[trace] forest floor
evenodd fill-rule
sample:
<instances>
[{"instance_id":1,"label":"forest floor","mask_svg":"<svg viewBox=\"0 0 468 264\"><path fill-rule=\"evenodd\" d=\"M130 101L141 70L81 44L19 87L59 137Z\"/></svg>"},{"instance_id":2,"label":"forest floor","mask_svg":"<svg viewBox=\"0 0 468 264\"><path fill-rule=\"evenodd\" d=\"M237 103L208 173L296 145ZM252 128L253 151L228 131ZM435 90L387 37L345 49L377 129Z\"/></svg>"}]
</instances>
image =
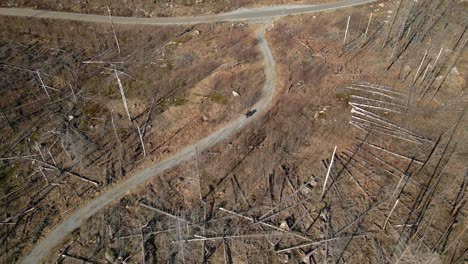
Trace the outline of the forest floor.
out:
<instances>
[{"instance_id":1,"label":"forest floor","mask_svg":"<svg viewBox=\"0 0 468 264\"><path fill-rule=\"evenodd\" d=\"M2 69L2 86L0 107L2 111L1 169L2 228L2 257L6 260L16 259L27 245L35 242L68 212L78 207L130 173L171 156L184 147L200 140L239 115L243 115L259 98L264 81L263 64L252 29L248 26L224 24L187 27L138 27L116 26L117 46L111 26L71 22L40 20L33 24L27 19L1 17L2 29L0 61ZM119 88L119 79L123 87L130 116L127 115ZM140 139L141 133L145 147L144 151Z\"/></svg>"},{"instance_id":2,"label":"forest floor","mask_svg":"<svg viewBox=\"0 0 468 264\"><path fill-rule=\"evenodd\" d=\"M466 51L466 4L440 0L421 2L407 1L376 4L339 11L288 17L273 22L266 32L277 66L277 92L274 105L267 114L244 131L198 155L193 159L152 179L91 218L48 258L48 262L72 263L77 260L99 263L185 262L240 263L317 263L321 262L352 263L460 263L466 258L468 243L466 230L468 171L468 133L466 125L468 55ZM45 219L46 224L55 222L63 205L48 206L44 203L42 208L2 228L4 260L14 260L48 228L31 219ZM197 48L219 44L227 30L245 36L246 41L252 41L251 27L234 28L230 25L218 24L194 27L211 40ZM262 87L251 85L252 78L262 78L258 52L244 56L254 59L246 69L249 87ZM226 104L242 112L256 98L255 91L245 97L240 85L222 91L225 99L234 90L239 90L242 98L252 99L237 106L231 101ZM29 194L25 191L4 202L5 216L17 204L27 201ZM228 115L217 103L217 96L208 97L214 116ZM11 175L27 176L35 167L37 182L43 179L37 162L27 171L12 171ZM224 50L234 58L230 63L244 60L235 57L242 49L228 53L237 45L234 37ZM134 130L130 144L141 157L138 147L138 134ZM161 28L153 32L156 39L165 29L171 37L175 28ZM116 53L112 33L107 32L107 44ZM35 144L24 142L24 148L37 155ZM199 127L192 127L183 138L191 137L194 131L204 131ZM121 109L119 126L124 127L125 113ZM86 189L87 183L78 179L75 184ZM45 199L59 201L59 192ZM115 111L122 106L116 93ZM79 99L93 98L85 90ZM95 163L109 164L105 157ZM169 106L161 115L179 106ZM143 124L146 116L144 110L139 125ZM25 41L8 37L21 45ZM38 146L46 153L47 144ZM148 105L151 97L142 95ZM163 155L160 148L154 155ZM5 132L9 124L3 124ZM200 108L198 101L193 107Z\"/></svg>"}]
</instances>

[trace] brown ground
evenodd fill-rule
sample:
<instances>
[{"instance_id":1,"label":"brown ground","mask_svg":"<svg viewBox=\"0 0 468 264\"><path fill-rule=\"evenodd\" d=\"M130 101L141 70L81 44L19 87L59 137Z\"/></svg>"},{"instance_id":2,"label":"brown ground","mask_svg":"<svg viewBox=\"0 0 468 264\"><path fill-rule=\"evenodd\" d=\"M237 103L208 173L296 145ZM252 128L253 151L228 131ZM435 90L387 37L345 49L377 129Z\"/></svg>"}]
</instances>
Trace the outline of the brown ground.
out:
<instances>
[{"instance_id":1,"label":"brown ground","mask_svg":"<svg viewBox=\"0 0 468 264\"><path fill-rule=\"evenodd\" d=\"M465 23L466 13L460 6L437 1L417 3L421 15L400 34L401 24L413 1L404 1L404 7L387 38L387 33L399 3L383 6L375 5L328 13L290 17L274 22L267 34L277 63L278 89L275 104L261 121L177 168L158 176L93 217L70 237L69 241L50 255L49 262L73 263L74 258L101 263L119 258L130 263L141 263L145 252L144 261L192 263L319 263L323 262L350 263L462 263L466 256L468 241L466 230L467 146L466 85L467 60ZM384 132L380 126L367 126L358 121L364 131L349 124L356 120L349 103L359 103L377 107L385 107L390 110L364 109L418 136L410 138L407 133L396 134L397 128ZM337 151L323 198L322 189L334 146ZM379 85L379 95L369 93L371 88L362 89L358 81ZM343 47L343 36L348 16L352 16L347 41ZM364 36L370 12L374 14L368 35ZM428 53L420 72L415 74L427 49ZM388 99L401 92L403 100ZM437 59L440 47L444 48L442 55ZM425 21L418 28L417 21Z\"/></svg>"},{"instance_id":2,"label":"brown ground","mask_svg":"<svg viewBox=\"0 0 468 264\"><path fill-rule=\"evenodd\" d=\"M0 159L2 210L2 260L10 262L19 257L24 248L37 240L51 227L70 211L138 168L156 162L201 139L230 120L245 112L258 98L263 85L263 69L262 62L251 27L224 24L189 27L115 27L120 49L120 55L110 26L38 20L33 24L28 20L1 17L0 55L2 88L0 92L2 114ZM132 118L130 122L124 109L114 70L119 70ZM143 157L137 126L143 131L147 158ZM50 100L41 84L41 79L47 87ZM241 97L234 97L232 91L238 92Z\"/></svg>"},{"instance_id":3,"label":"brown ground","mask_svg":"<svg viewBox=\"0 0 468 264\"><path fill-rule=\"evenodd\" d=\"M133 0L129 1L125 0L114 1L110 0L90 1L63 0L59 2L51 0L0 0L0 7L24 7L36 9L97 14L108 14L107 5L111 10L112 15L119 16L154 17L191 16L205 14L212 14L231 11L242 8L284 4L315 4L331 2L335 2L337 0L239 0L169 0L160 1L146 0Z\"/></svg>"}]
</instances>

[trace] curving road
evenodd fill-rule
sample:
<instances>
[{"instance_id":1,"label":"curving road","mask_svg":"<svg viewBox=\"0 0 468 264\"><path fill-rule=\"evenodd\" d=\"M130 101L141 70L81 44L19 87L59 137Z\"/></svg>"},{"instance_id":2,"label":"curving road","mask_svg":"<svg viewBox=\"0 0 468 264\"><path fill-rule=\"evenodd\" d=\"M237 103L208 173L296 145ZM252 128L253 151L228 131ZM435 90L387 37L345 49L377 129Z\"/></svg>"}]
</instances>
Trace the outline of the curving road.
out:
<instances>
[{"instance_id":1,"label":"curving road","mask_svg":"<svg viewBox=\"0 0 468 264\"><path fill-rule=\"evenodd\" d=\"M51 250L58 246L72 231L80 227L84 221L132 189L160 173L194 157L196 150L202 151L217 143L222 141L241 129L266 112L273 98L275 91L275 62L271 51L265 37L266 24L255 32L264 60L265 81L261 98L252 108L258 110L254 116L247 118L243 115L228 124L205 138L170 157L118 183L105 192L74 212L71 216L65 219L43 238L21 262L27 264L38 263L44 260ZM171 18L145 18L123 17L113 17L113 22L119 24L171 25L236 21L240 21L256 23L260 22L264 23L283 16L297 14L330 10L373 2L377 0L345 0L340 2L320 5L290 6L279 6L264 8L248 9L210 16ZM91 22L109 23L109 16L91 15L26 9L0 8L0 15L11 16L47 18Z\"/></svg>"}]
</instances>

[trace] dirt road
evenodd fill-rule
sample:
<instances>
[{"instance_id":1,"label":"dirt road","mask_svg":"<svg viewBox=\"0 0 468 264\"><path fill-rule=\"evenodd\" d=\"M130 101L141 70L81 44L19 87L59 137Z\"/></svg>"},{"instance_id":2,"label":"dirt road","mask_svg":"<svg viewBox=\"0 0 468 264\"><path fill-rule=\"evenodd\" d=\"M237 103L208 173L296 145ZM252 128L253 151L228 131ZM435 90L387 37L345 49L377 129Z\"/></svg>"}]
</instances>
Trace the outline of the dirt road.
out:
<instances>
[{"instance_id":1,"label":"dirt road","mask_svg":"<svg viewBox=\"0 0 468 264\"><path fill-rule=\"evenodd\" d=\"M261 22L289 15L308 13L330 10L369 3L377 0L344 0L338 2L319 5L287 5L247 9L243 9L231 12L214 15L190 17L159 17L149 18L123 17L113 16L112 18L114 23L119 24L159 25L195 24L200 23L227 22L239 21L250 22ZM69 20L89 22L108 23L110 17L102 15L81 14L30 9L16 8L0 8L0 15L10 16L31 17Z\"/></svg>"},{"instance_id":2,"label":"dirt road","mask_svg":"<svg viewBox=\"0 0 468 264\"><path fill-rule=\"evenodd\" d=\"M273 19L288 15L337 9L371 2L375 0L347 0L336 3L312 6L282 6L241 10L223 14L209 16L174 18L149 18L113 17L113 22L121 24L141 24L164 25L204 23L232 21L239 21L259 23L265 23L255 32L264 60L265 81L261 99L251 108L258 110L253 116L248 118L243 115L228 124L202 140L180 151L173 156L131 176L107 190L101 195L95 198L65 219L43 238L21 262L27 264L38 263L44 260L53 248L57 247L72 231L80 227L84 221L129 191L160 173L194 157L196 150L200 152L225 139L237 132L262 115L269 107L275 92L275 61L265 36L266 25ZM109 23L109 16L90 15L23 9L12 9L0 8L0 15L47 18L92 22Z\"/></svg>"}]
</instances>

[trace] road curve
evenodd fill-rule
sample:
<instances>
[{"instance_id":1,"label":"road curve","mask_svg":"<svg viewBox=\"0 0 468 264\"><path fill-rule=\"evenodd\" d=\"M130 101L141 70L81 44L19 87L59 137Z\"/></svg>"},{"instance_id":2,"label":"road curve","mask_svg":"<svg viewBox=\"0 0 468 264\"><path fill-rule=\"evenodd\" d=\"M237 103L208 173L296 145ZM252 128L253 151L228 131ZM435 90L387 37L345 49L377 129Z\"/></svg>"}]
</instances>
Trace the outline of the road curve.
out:
<instances>
[{"instance_id":1,"label":"road curve","mask_svg":"<svg viewBox=\"0 0 468 264\"><path fill-rule=\"evenodd\" d=\"M241 129L265 113L272 101L275 91L275 61L265 36L266 24L256 31L256 37L264 59L265 80L261 98L252 108L257 110L256 114L248 119L244 114L205 138L170 157L116 184L99 196L90 201L59 224L41 240L21 262L25 264L38 263L44 260L51 250L56 247L74 230L80 227L84 221L129 191L153 177L177 165L194 157L196 151L202 151L217 143L222 141ZM124 24L169 25L235 21L258 22L267 22L273 19L288 15L330 10L373 2L376 0L346 0L336 3L312 6L282 6L242 10L218 15L194 17L170 18L149 18L113 17L113 23ZM91 15L25 9L18 9L0 8L0 15L59 19L79 21L109 23L109 16Z\"/></svg>"},{"instance_id":2,"label":"road curve","mask_svg":"<svg viewBox=\"0 0 468 264\"><path fill-rule=\"evenodd\" d=\"M162 172L194 157L197 150L202 151L215 144L225 139L250 123L267 110L273 98L275 90L275 63L271 51L265 38L265 25L255 32L264 60L265 81L261 98L252 108L257 109L257 113L253 116L248 118L243 115L228 124L200 141L178 152L174 155L128 178L112 187L104 193L77 210L71 216L64 220L42 239L25 258L20 262L27 264L38 263L44 259L52 249L59 245L72 231L80 227L84 221L123 195L128 191L134 188Z\"/></svg>"},{"instance_id":3,"label":"road curve","mask_svg":"<svg viewBox=\"0 0 468 264\"><path fill-rule=\"evenodd\" d=\"M112 16L113 23L118 24L160 25L196 24L201 23L226 22L242 21L247 22L260 22L277 18L289 15L299 14L338 9L339 8L355 6L376 1L377 0L344 0L339 2L317 5L288 5L238 10L233 12L202 16L188 17L163 17L145 18ZM50 11L21 8L0 8L0 15L8 16L29 17L70 20L88 22L109 23L109 17L105 15L98 15L62 12Z\"/></svg>"}]
</instances>

